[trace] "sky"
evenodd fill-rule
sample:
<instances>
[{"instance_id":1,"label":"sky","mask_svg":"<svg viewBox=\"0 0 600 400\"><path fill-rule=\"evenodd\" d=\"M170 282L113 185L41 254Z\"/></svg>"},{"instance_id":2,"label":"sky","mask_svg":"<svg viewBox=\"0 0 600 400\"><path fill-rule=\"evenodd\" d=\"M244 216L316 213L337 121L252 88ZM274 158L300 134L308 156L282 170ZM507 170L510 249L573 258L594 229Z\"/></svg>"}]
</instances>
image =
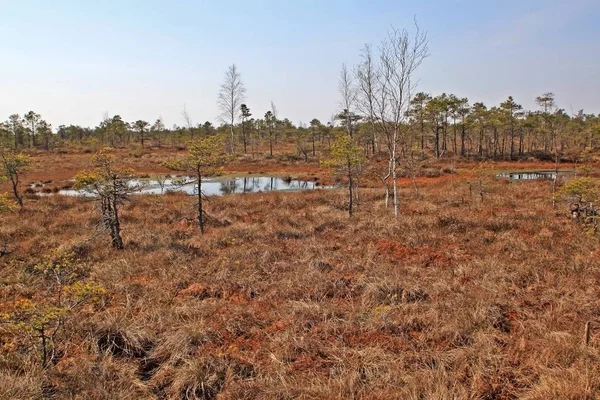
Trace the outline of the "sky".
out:
<instances>
[{"instance_id":1,"label":"sky","mask_svg":"<svg viewBox=\"0 0 600 400\"><path fill-rule=\"evenodd\" d=\"M428 31L430 55L418 71L419 90L435 95L446 92L495 106L510 95L527 109L535 109L535 97L546 92L554 92L558 106L570 113L583 109L589 113L600 113L600 0L506 0L500 1L442 0L298 0L212 1L104 0L0 0L2 19L0 26L0 122L12 114L34 110L55 127L65 123L96 127L105 115L121 115L125 121L146 120L152 122L161 116L167 126L183 125L182 111L185 106L195 125L207 121L218 122L217 94L228 65L237 64L247 91L246 103L255 117L262 117L274 101L281 116L297 123L317 118L325 122L341 108L337 81L342 64L356 65L362 47L368 43L376 47L392 27L411 29L415 14L422 29Z\"/></svg>"}]
</instances>

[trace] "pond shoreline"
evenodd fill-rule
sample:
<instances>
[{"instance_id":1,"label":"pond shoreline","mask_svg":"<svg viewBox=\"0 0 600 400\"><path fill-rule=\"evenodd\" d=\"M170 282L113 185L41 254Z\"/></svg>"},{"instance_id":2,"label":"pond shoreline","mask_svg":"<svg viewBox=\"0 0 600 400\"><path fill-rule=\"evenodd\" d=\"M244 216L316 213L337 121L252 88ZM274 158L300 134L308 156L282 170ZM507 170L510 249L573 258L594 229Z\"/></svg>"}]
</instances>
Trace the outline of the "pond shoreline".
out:
<instances>
[{"instance_id":1,"label":"pond shoreline","mask_svg":"<svg viewBox=\"0 0 600 400\"><path fill-rule=\"evenodd\" d=\"M220 196L233 194L254 193L262 193L274 191L300 191L335 188L333 186L321 185L318 179L312 180L301 180L288 175L281 176L247 175L243 176L237 175L223 175L225 176L210 177L202 180L202 192L208 196ZM197 194L198 186L191 177L179 175L164 175L159 177L137 178L130 181L131 187L140 187L134 194L139 195L147 194L156 195L164 195L170 192L183 192L193 196ZM91 191L84 189L77 190L66 185L61 188L47 188L43 182L29 185L28 194L44 196L57 194L62 196L81 197L89 197L94 195Z\"/></svg>"}]
</instances>

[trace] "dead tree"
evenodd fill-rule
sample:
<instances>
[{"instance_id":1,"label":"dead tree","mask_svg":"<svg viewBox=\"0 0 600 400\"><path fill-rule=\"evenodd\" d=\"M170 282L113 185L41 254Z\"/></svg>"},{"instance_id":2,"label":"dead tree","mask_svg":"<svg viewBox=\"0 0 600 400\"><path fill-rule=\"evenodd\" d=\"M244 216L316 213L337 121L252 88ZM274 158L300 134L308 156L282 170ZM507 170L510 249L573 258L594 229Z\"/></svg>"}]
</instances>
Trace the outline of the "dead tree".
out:
<instances>
[{"instance_id":1,"label":"dead tree","mask_svg":"<svg viewBox=\"0 0 600 400\"><path fill-rule=\"evenodd\" d=\"M105 151L101 151L92 158L94 169L90 171L84 171L77 175L75 188L85 192L98 202L101 219L100 226L108 231L110 235L113 248L121 250L124 246L121 234L119 211L120 206L129 199L130 195L140 190L140 184L132 184L133 172L128 170L119 170L114 167L114 159Z\"/></svg>"}]
</instances>

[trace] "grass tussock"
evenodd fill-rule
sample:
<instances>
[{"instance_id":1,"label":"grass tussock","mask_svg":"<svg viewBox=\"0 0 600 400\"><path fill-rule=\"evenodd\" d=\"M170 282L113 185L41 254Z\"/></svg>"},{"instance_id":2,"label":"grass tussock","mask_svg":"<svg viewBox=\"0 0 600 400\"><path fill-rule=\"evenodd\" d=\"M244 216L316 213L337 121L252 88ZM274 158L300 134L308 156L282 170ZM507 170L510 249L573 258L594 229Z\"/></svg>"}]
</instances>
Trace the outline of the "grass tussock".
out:
<instances>
[{"instance_id":1,"label":"grass tussock","mask_svg":"<svg viewBox=\"0 0 600 400\"><path fill-rule=\"evenodd\" d=\"M121 211L125 250L113 251L104 233L98 231L93 202L51 195L28 202L23 211L3 215L0 237L12 251L1 257L0 314L13 315L18 301L29 300L37 304L56 304L58 294L54 280L41 276L35 267L56 248L71 252L84 272L76 277L103 287L106 292L102 305L87 303L71 307L53 342L55 356L46 370L40 367L39 340L34 331L0 324L0 398L259 399L319 398L324 399L594 399L600 395L600 272L598 240L568 218L568 210L551 208L551 188L545 181L512 184L487 179L484 200L470 198L465 179L459 174L420 186L420 199L414 199L411 186L401 187L401 215L395 219L385 207L381 190L361 190L358 212L350 220L343 211L345 191L327 191L235 195L212 199L205 206L210 219L207 233L200 236L194 221L193 199L181 194L135 197ZM584 344L584 327L591 322L590 343Z\"/></svg>"}]
</instances>

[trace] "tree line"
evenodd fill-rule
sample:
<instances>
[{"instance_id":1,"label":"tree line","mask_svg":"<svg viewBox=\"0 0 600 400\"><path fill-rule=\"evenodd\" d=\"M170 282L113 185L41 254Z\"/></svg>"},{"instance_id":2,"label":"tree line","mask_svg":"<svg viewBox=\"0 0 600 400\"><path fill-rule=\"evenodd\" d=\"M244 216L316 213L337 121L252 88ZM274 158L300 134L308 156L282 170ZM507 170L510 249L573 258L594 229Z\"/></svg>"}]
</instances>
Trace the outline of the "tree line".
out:
<instances>
[{"instance_id":1,"label":"tree line","mask_svg":"<svg viewBox=\"0 0 600 400\"><path fill-rule=\"evenodd\" d=\"M468 98L445 93L435 96L420 91L411 100L404 119L398 126L398 155L443 157L454 156L512 160L529 155L546 158L558 155L564 156L599 150L600 144L600 114L585 113L582 109L572 115L557 107L554 94L546 93L535 98L539 108L535 110L526 110L510 96L501 104L489 107L481 102L470 103ZM352 110L344 109L325 124L315 118L307 124L294 124L288 118L279 119L275 105L260 118L254 118L247 104L240 104L239 119L216 126L208 121L202 124L185 123L167 128L160 117L153 123L141 120L128 123L119 115L104 118L95 128L61 124L56 130L37 113L30 111L22 116L14 114L0 124L0 140L4 148L21 150L35 148L49 150L69 145L123 147L136 144L144 148L182 149L190 139L227 133L231 152L245 153L263 151L272 155L280 145L295 143L298 154L307 159L323 149L330 150L331 141L339 131L351 127L353 135L369 155L380 153L386 147L386 134L381 127L393 123Z\"/></svg>"},{"instance_id":2,"label":"tree line","mask_svg":"<svg viewBox=\"0 0 600 400\"><path fill-rule=\"evenodd\" d=\"M527 111L510 96L500 104L489 108L480 101L470 105L468 99L445 93L434 98L425 93L417 93L412 100L409 115L411 128L417 134L411 136L409 145L414 147L415 141L421 152L429 150L438 158L447 153L464 156L477 156L481 158L499 158L512 160L527 154L536 154L544 156L598 149L600 131L600 115L586 114L582 109L571 115L556 106L555 94L546 92L535 99L539 109Z\"/></svg>"}]
</instances>

